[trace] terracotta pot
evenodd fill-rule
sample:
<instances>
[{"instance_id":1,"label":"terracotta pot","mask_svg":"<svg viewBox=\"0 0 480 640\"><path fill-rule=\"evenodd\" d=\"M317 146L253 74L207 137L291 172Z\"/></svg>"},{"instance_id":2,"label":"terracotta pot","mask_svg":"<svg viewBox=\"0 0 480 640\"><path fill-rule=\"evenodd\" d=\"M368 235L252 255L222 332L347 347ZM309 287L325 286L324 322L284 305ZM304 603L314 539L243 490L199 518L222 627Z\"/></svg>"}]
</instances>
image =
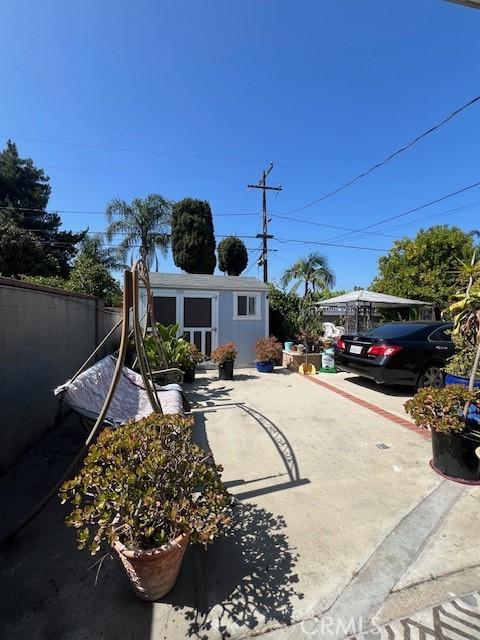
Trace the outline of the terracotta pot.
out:
<instances>
[{"instance_id":1,"label":"terracotta pot","mask_svg":"<svg viewBox=\"0 0 480 640\"><path fill-rule=\"evenodd\" d=\"M119 541L115 542L114 547L117 552L130 580L131 585L137 596L144 600L155 601L165 596L173 587L178 576L182 561L189 539L189 534L182 534L164 546L149 550L129 550Z\"/></svg>"}]
</instances>

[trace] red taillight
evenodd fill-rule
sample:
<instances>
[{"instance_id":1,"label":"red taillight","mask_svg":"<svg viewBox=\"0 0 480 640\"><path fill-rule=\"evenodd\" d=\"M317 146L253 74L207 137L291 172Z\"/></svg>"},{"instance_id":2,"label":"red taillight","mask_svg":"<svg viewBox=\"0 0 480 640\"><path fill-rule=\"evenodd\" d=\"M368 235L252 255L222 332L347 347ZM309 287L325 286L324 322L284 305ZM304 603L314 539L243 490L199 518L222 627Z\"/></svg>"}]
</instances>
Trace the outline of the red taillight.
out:
<instances>
[{"instance_id":1,"label":"red taillight","mask_svg":"<svg viewBox=\"0 0 480 640\"><path fill-rule=\"evenodd\" d=\"M336 341L336 345L337 349L341 350L345 350L345 343L343 340L339 339Z\"/></svg>"},{"instance_id":2,"label":"red taillight","mask_svg":"<svg viewBox=\"0 0 480 640\"><path fill-rule=\"evenodd\" d=\"M372 345L368 350L367 355L376 357L381 356L392 356L399 352L402 348L401 346L387 345Z\"/></svg>"}]
</instances>

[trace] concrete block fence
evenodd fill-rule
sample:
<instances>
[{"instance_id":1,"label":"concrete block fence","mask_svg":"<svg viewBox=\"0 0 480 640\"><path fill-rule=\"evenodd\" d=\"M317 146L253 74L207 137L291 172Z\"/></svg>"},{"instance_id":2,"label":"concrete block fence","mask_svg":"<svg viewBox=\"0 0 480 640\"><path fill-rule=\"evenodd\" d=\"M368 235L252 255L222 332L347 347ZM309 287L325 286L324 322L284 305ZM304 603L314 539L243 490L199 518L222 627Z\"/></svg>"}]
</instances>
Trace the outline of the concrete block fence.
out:
<instances>
[{"instance_id":1,"label":"concrete block fence","mask_svg":"<svg viewBox=\"0 0 480 640\"><path fill-rule=\"evenodd\" d=\"M34 442L53 425L59 401L52 394L53 389L73 375L99 342L120 317L120 311L105 309L102 301L91 296L79 294L0 277L0 471L6 470ZM114 335L102 355L112 350L117 339Z\"/></svg>"}]
</instances>

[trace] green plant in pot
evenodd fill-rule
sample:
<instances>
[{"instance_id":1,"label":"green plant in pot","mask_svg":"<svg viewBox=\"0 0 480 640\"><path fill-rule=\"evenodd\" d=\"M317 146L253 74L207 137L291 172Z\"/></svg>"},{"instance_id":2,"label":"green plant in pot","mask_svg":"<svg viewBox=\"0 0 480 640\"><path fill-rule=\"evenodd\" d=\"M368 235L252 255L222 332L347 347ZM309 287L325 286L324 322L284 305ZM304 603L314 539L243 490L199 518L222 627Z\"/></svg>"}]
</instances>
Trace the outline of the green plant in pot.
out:
<instances>
[{"instance_id":1,"label":"green plant in pot","mask_svg":"<svg viewBox=\"0 0 480 640\"><path fill-rule=\"evenodd\" d=\"M174 586L188 542L208 545L230 521L230 498L221 480L221 467L214 464L211 456L191 441L192 419L179 416L159 416L153 414L141 421L128 423L116 430L105 429L90 448L80 471L73 479L65 482L60 491L61 502L70 502L73 509L66 519L66 525L76 528L79 549L88 548L92 555L98 552L103 542L109 543L119 555L136 594L142 599L156 600L164 596Z\"/></svg>"},{"instance_id":2,"label":"green plant in pot","mask_svg":"<svg viewBox=\"0 0 480 640\"><path fill-rule=\"evenodd\" d=\"M225 380L232 380L234 371L234 362L237 355L237 348L234 342L228 342L216 348L211 355L212 361L218 364L219 374L219 378Z\"/></svg>"},{"instance_id":3,"label":"green plant in pot","mask_svg":"<svg viewBox=\"0 0 480 640\"><path fill-rule=\"evenodd\" d=\"M477 450L480 444L480 438L478 416L478 408L480 401L480 389L470 390L466 385L450 385L439 389L428 387L419 389L414 397L405 403L405 409L412 417L417 426L431 431L433 456L431 464L435 470L450 478L475 483L480 481L480 460L477 454Z\"/></svg>"},{"instance_id":4,"label":"green plant in pot","mask_svg":"<svg viewBox=\"0 0 480 640\"><path fill-rule=\"evenodd\" d=\"M184 382L189 383L193 382L195 378L196 366L204 360L204 356L195 345L183 340L185 344L182 355L178 362L178 364L184 373Z\"/></svg>"},{"instance_id":5,"label":"green plant in pot","mask_svg":"<svg viewBox=\"0 0 480 640\"><path fill-rule=\"evenodd\" d=\"M273 371L275 363L281 359L282 355L282 344L273 336L262 338L255 343L256 367L257 371L261 372L270 373Z\"/></svg>"}]
</instances>

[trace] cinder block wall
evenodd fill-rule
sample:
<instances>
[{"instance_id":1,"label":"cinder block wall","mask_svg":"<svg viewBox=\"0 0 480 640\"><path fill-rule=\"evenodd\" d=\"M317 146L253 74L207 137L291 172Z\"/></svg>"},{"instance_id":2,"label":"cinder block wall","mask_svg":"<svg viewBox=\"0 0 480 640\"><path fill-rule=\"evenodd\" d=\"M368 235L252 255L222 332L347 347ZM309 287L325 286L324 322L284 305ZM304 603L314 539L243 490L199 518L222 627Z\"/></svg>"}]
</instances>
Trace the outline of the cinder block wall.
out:
<instances>
[{"instance_id":1,"label":"cinder block wall","mask_svg":"<svg viewBox=\"0 0 480 640\"><path fill-rule=\"evenodd\" d=\"M0 277L0 470L4 470L13 464L18 457L54 423L58 402L52 392L54 388L71 377L95 347L97 338L101 339L109 324L114 324L115 316L100 312L98 322L96 308L99 302L91 296L75 295Z\"/></svg>"}]
</instances>

